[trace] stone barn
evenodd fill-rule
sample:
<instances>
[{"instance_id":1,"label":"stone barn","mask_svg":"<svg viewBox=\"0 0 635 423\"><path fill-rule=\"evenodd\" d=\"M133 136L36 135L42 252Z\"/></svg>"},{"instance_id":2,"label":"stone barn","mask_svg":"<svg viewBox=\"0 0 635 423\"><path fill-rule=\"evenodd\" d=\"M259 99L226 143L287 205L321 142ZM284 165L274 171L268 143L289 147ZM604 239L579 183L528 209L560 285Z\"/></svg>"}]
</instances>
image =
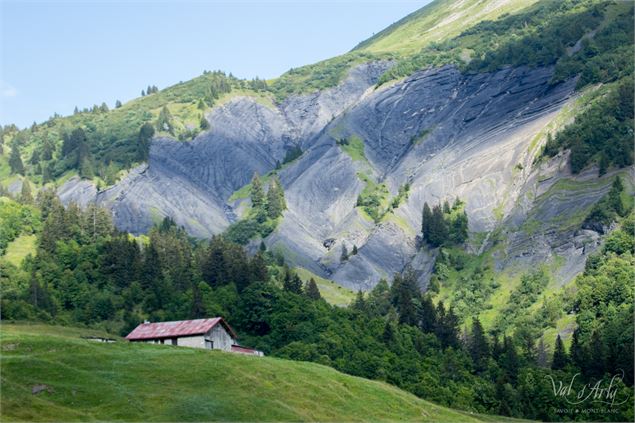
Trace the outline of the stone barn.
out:
<instances>
[{"instance_id":1,"label":"stone barn","mask_svg":"<svg viewBox=\"0 0 635 423\"><path fill-rule=\"evenodd\" d=\"M132 332L126 336L127 340L134 342L145 342L208 349L212 349L261 356L262 352L238 345L236 334L222 317L215 318L151 323L147 322L139 325Z\"/></svg>"}]
</instances>

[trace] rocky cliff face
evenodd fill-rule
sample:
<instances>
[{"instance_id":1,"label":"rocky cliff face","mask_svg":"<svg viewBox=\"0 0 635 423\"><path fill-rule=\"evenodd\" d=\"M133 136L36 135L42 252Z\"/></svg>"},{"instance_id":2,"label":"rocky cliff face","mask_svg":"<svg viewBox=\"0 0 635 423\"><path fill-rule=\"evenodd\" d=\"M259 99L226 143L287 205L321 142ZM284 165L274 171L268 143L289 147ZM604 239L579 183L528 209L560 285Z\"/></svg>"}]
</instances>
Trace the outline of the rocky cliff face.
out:
<instances>
[{"instance_id":1,"label":"rocky cliff face","mask_svg":"<svg viewBox=\"0 0 635 423\"><path fill-rule=\"evenodd\" d=\"M574 81L550 86L551 68L511 68L492 73L467 75L450 66L419 72L393 85L374 88L379 75L391 64L382 62L357 66L338 87L309 95L292 97L276 107L266 106L249 97L236 97L207 116L212 128L189 143L160 138L153 141L148 165L135 169L117 185L99 193L85 183L74 179L59 189L63 201L96 201L112 209L117 227L135 233L145 232L162 216L170 216L195 236L206 237L224 230L236 217L235 209L241 202L229 202L230 195L249 182L255 171L262 175L274 169L290 147L301 146L305 154L279 172L289 207L280 226L266 241L270 248L282 249L290 261L353 289L370 289L382 277L389 277L410 264L419 271L423 286L433 266L435 252L417 248L416 237L420 226L422 205L459 197L465 201L472 233L489 233L497 229L508 235L499 261L501 268L548 259L558 253L566 257L561 279L565 281L583 266L583 258L597 242L597 235L571 230L549 231L551 220L563 212L580 213L607 190L606 178L579 197L557 195L557 181L571 178L561 157L542 167L533 166L535 155L548 127L572 98ZM407 182L411 186L409 198L377 224L355 207L365 183L362 176L385 185L393 196ZM364 140L364 159L353 160L336 141L356 136ZM534 221L544 230L537 245L523 226ZM342 247L357 245L359 253L342 264L340 258ZM485 236L479 251L491 246L490 236Z\"/></svg>"}]
</instances>

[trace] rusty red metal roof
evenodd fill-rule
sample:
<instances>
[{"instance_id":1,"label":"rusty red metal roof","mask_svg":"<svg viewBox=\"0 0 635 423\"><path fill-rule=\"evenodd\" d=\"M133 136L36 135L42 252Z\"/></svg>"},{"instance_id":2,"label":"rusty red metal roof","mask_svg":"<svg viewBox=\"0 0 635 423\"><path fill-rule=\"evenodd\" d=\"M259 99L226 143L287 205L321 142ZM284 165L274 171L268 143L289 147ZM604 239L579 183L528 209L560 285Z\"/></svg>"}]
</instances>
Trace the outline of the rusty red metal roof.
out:
<instances>
[{"instance_id":1,"label":"rusty red metal roof","mask_svg":"<svg viewBox=\"0 0 635 423\"><path fill-rule=\"evenodd\" d=\"M189 320L165 322L147 323L143 323L137 326L131 333L125 337L129 340L136 340L157 339L178 337L199 335L204 334L218 324L221 323L232 337L236 339L236 334L228 324L220 317L213 318Z\"/></svg>"}]
</instances>

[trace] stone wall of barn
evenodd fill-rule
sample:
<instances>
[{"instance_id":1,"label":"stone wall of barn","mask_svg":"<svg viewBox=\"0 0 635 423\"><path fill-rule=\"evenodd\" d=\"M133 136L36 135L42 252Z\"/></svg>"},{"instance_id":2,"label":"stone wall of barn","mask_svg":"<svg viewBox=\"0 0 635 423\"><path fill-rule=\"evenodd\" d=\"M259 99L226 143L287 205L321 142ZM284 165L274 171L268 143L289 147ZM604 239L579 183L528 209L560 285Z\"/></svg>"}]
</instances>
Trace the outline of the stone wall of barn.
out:
<instances>
[{"instance_id":1,"label":"stone wall of barn","mask_svg":"<svg viewBox=\"0 0 635 423\"><path fill-rule=\"evenodd\" d=\"M179 337L177 340L177 345L180 346L199 348L205 348L205 340L203 335L199 335L197 336Z\"/></svg>"},{"instance_id":2,"label":"stone wall of barn","mask_svg":"<svg viewBox=\"0 0 635 423\"><path fill-rule=\"evenodd\" d=\"M231 345L235 344L235 340L231 336L225 329L222 324L218 324L209 331L207 335L213 342L213 349L217 349L229 352L231 352Z\"/></svg>"}]
</instances>

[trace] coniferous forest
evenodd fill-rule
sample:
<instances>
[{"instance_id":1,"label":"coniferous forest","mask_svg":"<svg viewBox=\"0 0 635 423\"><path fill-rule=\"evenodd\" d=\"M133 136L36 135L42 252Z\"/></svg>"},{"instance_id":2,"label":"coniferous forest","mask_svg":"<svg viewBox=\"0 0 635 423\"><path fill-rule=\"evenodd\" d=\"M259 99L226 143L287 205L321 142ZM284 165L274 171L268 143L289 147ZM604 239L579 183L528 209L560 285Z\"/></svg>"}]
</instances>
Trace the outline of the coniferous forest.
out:
<instances>
[{"instance_id":1,"label":"coniferous forest","mask_svg":"<svg viewBox=\"0 0 635 423\"><path fill-rule=\"evenodd\" d=\"M604 376L624 372L624 380L616 385L618 399L629 398L633 384L633 332L624 328L632 328L635 237L633 213L601 207L610 217L590 215L589 221L609 218L620 226L610 234L602 250L588 258L584 273L577 277L563 310L576 313L577 324L570 347L566 349L559 336L553 346L535 340L539 325L519 326L513 331L485 331L478 319L462 320L451 306L433 302L430 295L419 291L413 271L407 270L390 281L383 280L367 294L360 292L349 307L332 306L322 299L312 279L305 283L285 263L285 258L262 247L254 254L247 254L244 248L221 235L206 241L192 239L168 217L140 239L115 230L108 212L92 205L83 210L74 205L64 208L52 191L42 190L34 200L27 191L17 199L3 197L3 245L22 233L37 235L37 254L28 257L19 268L2 261L2 320L36 320L59 324L96 326L124 336L143 320L164 321L222 315L239 331L242 341L274 356L323 364L353 375L385 381L430 400L464 410L543 420L576 419L576 415L555 411L568 408L566 402L551 395L551 386L535 382L546 378L567 381L580 372L574 383L581 386ZM424 207L424 216L431 216L426 231L441 230L450 241L463 231L447 231L441 206L434 206L435 213ZM541 282L541 274L527 274L517 301L525 301ZM619 204L620 180L616 179L605 201L609 204ZM632 420L632 405L618 416L610 415L610 420ZM462 220L459 201L447 212ZM262 189L257 182L256 196L266 204ZM586 417L604 419L606 413Z\"/></svg>"},{"instance_id":2,"label":"coniferous forest","mask_svg":"<svg viewBox=\"0 0 635 423\"><path fill-rule=\"evenodd\" d=\"M504 417L543 421L634 421L635 244L634 111L634 2L611 0L432 0L341 55L287 71L273 79L206 70L190 80L159 88L152 80L134 84L134 98L101 102L24 126L8 123L0 109L0 302L2 369L0 418L10 420L74 420L79 382L57 387L44 379L55 366L48 343L31 350L48 332L82 334L53 342L71 346L63 364L71 371L90 373L75 353L88 344L84 334L101 333L143 374L146 354L161 363L174 350L200 360L223 356L229 368L241 366L267 378L258 388L275 398L275 408L262 414L278 421L288 398L277 397L282 380L269 369L294 368L292 384L308 385L302 369L320 369L333 396L342 394L344 408L392 390L412 400L425 422L432 419L435 403L463 416L492 421ZM263 351L265 358L140 343L127 343L123 338L143 322L167 322L220 316L237 332L241 347ZM183 395L193 402L157 420L202 420L215 415L217 403L184 389ZM99 420L126 420L119 415L87 406L86 415ZM316 406L310 395L297 407L304 421L315 417L306 411ZM354 390L349 384L334 370L365 379ZM113 383L120 398L137 394L129 385ZM0 80L3 104L18 93ZM251 371L240 369L240 389L250 384ZM396 405L397 414L376 415L377 420L397 420L403 410ZM208 58L204 36L191 42ZM38 340L24 327L42 331ZM253 398L244 408L258 407Z\"/></svg>"}]
</instances>

